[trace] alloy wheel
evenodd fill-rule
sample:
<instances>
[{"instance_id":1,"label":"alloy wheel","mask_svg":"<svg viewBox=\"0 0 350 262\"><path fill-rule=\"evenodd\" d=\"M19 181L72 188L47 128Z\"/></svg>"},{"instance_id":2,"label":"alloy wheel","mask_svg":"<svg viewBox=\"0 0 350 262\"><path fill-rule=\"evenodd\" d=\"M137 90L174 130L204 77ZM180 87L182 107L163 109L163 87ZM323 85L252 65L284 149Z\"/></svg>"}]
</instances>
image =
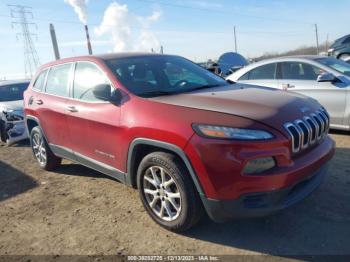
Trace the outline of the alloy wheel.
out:
<instances>
[{"instance_id":1,"label":"alloy wheel","mask_svg":"<svg viewBox=\"0 0 350 262\"><path fill-rule=\"evenodd\" d=\"M164 168L157 166L152 166L147 169L143 178L143 191L148 204L154 213L160 218L166 221L172 221L176 219L180 215L181 211L181 195L179 191L178 186L175 180L171 176Z\"/></svg>"},{"instance_id":2,"label":"alloy wheel","mask_svg":"<svg viewBox=\"0 0 350 262\"><path fill-rule=\"evenodd\" d=\"M32 146L34 154L37 160L41 165L45 165L47 160L47 156L44 139L38 134L37 133L33 135L32 142Z\"/></svg>"}]
</instances>

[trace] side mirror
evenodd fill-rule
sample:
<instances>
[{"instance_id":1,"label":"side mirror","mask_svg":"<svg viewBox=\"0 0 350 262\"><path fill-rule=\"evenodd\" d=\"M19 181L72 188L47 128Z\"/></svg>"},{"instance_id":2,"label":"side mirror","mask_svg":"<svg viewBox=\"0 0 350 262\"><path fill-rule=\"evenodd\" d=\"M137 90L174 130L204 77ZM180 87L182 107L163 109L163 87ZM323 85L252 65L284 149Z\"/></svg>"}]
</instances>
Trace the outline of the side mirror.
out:
<instances>
[{"instance_id":1,"label":"side mirror","mask_svg":"<svg viewBox=\"0 0 350 262\"><path fill-rule=\"evenodd\" d=\"M121 89L114 89L111 94L111 97L109 101L113 104L118 105L120 105L122 100L123 95L122 94L120 90Z\"/></svg>"},{"instance_id":2,"label":"side mirror","mask_svg":"<svg viewBox=\"0 0 350 262\"><path fill-rule=\"evenodd\" d=\"M119 104L122 98L122 95L119 89L112 89L112 87L108 84L102 84L95 86L93 90L93 94L97 99L110 102L114 104Z\"/></svg>"},{"instance_id":3,"label":"side mirror","mask_svg":"<svg viewBox=\"0 0 350 262\"><path fill-rule=\"evenodd\" d=\"M320 74L317 78L317 81L320 82L333 82L337 79L336 78L332 73L324 73Z\"/></svg>"}]
</instances>

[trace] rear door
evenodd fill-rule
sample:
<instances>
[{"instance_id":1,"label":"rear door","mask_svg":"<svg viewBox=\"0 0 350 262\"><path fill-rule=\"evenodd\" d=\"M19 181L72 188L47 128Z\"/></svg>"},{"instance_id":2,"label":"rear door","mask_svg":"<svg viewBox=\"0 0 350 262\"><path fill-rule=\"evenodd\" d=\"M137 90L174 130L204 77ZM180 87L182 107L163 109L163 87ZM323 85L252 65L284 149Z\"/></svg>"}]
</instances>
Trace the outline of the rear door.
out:
<instances>
[{"instance_id":1,"label":"rear door","mask_svg":"<svg viewBox=\"0 0 350 262\"><path fill-rule=\"evenodd\" d=\"M120 118L120 107L98 99L93 94L93 88L99 85L110 85L112 93L112 86L104 71L99 68L96 64L89 62L77 62L75 66L74 80L72 87L72 97L67 105L67 121L70 137L71 147L77 157L81 162L94 160L112 167L117 168L118 133L120 128L119 124Z\"/></svg>"},{"instance_id":2,"label":"rear door","mask_svg":"<svg viewBox=\"0 0 350 262\"><path fill-rule=\"evenodd\" d=\"M346 89L338 87L339 83L335 82L318 82L317 79L318 75L324 72L324 70L308 63L295 61L291 61L289 62L282 62L278 65L281 71L281 78L279 82L279 88L300 93L304 95L309 96L317 100L326 108L330 115L332 125L343 125L346 103Z\"/></svg>"},{"instance_id":3,"label":"rear door","mask_svg":"<svg viewBox=\"0 0 350 262\"><path fill-rule=\"evenodd\" d=\"M277 63L272 63L268 64L262 65L251 70L242 76L238 79L238 82L250 84L263 86L275 88L278 88L278 82L276 78L277 70Z\"/></svg>"},{"instance_id":4,"label":"rear door","mask_svg":"<svg viewBox=\"0 0 350 262\"><path fill-rule=\"evenodd\" d=\"M48 143L62 147L69 147L69 137L66 114L66 104L68 100L69 92L69 85L71 80L72 66L72 62L60 65L54 66L49 69L46 81L46 85L42 92L35 95L33 103L35 103L37 115L41 126L48 141Z\"/></svg>"}]
</instances>

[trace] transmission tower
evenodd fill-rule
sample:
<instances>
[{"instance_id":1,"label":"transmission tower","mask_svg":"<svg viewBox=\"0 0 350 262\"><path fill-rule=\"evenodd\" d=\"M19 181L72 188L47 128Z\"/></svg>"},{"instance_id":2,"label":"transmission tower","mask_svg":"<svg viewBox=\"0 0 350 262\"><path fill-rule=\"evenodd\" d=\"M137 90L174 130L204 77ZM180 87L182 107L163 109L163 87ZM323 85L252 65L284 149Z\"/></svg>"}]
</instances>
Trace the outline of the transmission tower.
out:
<instances>
[{"instance_id":1,"label":"transmission tower","mask_svg":"<svg viewBox=\"0 0 350 262\"><path fill-rule=\"evenodd\" d=\"M10 8L11 16L13 19L12 24L12 28L19 27L21 28L21 33L17 33L15 37L19 40L21 37L23 41L24 51L24 62L25 76L31 78L35 72L40 63L38 55L33 42L32 37L37 37L37 35L31 32L30 27L34 27L37 29L36 23L30 22L33 18L32 8L27 6L17 5L8 5Z\"/></svg>"}]
</instances>

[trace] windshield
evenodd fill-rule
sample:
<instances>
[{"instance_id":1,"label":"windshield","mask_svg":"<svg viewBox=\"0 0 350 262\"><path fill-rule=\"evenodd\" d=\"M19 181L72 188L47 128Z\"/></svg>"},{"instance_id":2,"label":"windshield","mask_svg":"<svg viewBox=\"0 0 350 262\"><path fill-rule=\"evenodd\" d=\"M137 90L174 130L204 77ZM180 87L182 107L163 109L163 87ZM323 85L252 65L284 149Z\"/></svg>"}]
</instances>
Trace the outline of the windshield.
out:
<instances>
[{"instance_id":1,"label":"windshield","mask_svg":"<svg viewBox=\"0 0 350 262\"><path fill-rule=\"evenodd\" d=\"M316 59L316 61L337 71L347 76L350 76L350 64L347 63L341 60L334 58L318 58L320 59Z\"/></svg>"},{"instance_id":2,"label":"windshield","mask_svg":"<svg viewBox=\"0 0 350 262\"><path fill-rule=\"evenodd\" d=\"M24 92L27 88L29 84L30 83L20 83L18 84L12 84L8 85L0 86L0 102L15 101L19 100L23 100L23 94Z\"/></svg>"},{"instance_id":3,"label":"windshield","mask_svg":"<svg viewBox=\"0 0 350 262\"><path fill-rule=\"evenodd\" d=\"M106 63L117 77L120 82L134 94L143 97L149 97L179 93L188 92L198 89L228 85L228 83L222 78L208 71L186 59L176 56L170 56L160 55L158 56L147 56L126 58L122 58L107 60Z\"/></svg>"}]
</instances>

